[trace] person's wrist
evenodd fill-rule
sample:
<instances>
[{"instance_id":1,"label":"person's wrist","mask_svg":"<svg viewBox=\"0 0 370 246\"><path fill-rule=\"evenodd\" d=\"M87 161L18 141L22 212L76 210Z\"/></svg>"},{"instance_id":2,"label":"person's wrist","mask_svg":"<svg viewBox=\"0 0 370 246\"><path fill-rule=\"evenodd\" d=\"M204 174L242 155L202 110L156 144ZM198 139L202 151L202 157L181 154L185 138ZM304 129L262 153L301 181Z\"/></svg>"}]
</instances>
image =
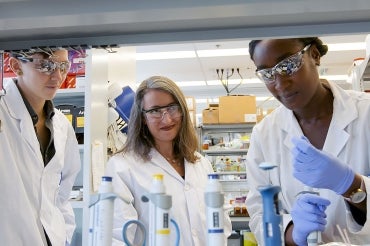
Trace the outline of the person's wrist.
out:
<instances>
[{"instance_id":1,"label":"person's wrist","mask_svg":"<svg viewBox=\"0 0 370 246\"><path fill-rule=\"evenodd\" d=\"M347 190L346 192L341 195L344 197L349 199L353 192L358 191L356 190L363 188L360 186L364 186L364 182L361 176L359 175L355 175L355 177L351 185Z\"/></svg>"},{"instance_id":2,"label":"person's wrist","mask_svg":"<svg viewBox=\"0 0 370 246\"><path fill-rule=\"evenodd\" d=\"M284 235L285 246L296 246L296 245L293 239L292 234L294 225L292 221L287 225Z\"/></svg>"}]
</instances>

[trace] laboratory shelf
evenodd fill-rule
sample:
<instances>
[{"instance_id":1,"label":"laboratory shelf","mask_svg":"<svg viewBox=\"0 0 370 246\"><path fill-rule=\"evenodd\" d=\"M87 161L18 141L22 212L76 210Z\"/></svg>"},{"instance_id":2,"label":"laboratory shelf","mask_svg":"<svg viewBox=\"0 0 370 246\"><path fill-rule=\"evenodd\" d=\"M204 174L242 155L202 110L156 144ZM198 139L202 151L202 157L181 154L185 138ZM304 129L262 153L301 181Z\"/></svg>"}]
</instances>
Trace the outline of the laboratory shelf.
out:
<instances>
[{"instance_id":1,"label":"laboratory shelf","mask_svg":"<svg viewBox=\"0 0 370 246\"><path fill-rule=\"evenodd\" d=\"M85 94L85 88L71 88L69 89L60 89L58 90L56 95L59 99L59 97L64 97L68 99L71 97L78 96L76 97L81 96L82 98Z\"/></svg>"},{"instance_id":2,"label":"laboratory shelf","mask_svg":"<svg viewBox=\"0 0 370 246\"><path fill-rule=\"evenodd\" d=\"M250 221L250 217L248 216L229 216L231 221L234 222L248 222Z\"/></svg>"},{"instance_id":3,"label":"laboratory shelf","mask_svg":"<svg viewBox=\"0 0 370 246\"><path fill-rule=\"evenodd\" d=\"M222 175L245 175L246 173L246 171L223 171L221 172L216 172L217 174Z\"/></svg>"},{"instance_id":4,"label":"laboratory shelf","mask_svg":"<svg viewBox=\"0 0 370 246\"><path fill-rule=\"evenodd\" d=\"M246 183L247 181L247 179L242 179L236 180L238 179L232 180L222 180L222 179L218 181L223 182L235 182L236 183L241 182Z\"/></svg>"},{"instance_id":5,"label":"laboratory shelf","mask_svg":"<svg viewBox=\"0 0 370 246\"><path fill-rule=\"evenodd\" d=\"M239 133L240 129L252 129L255 125L255 123L244 123L242 124L209 124L201 125L200 128L206 130L226 130L229 132L235 130Z\"/></svg>"},{"instance_id":6,"label":"laboratory shelf","mask_svg":"<svg viewBox=\"0 0 370 246\"><path fill-rule=\"evenodd\" d=\"M230 216L230 218L232 225L232 230L242 230L249 229L249 225L250 217L244 216Z\"/></svg>"},{"instance_id":7,"label":"laboratory shelf","mask_svg":"<svg viewBox=\"0 0 370 246\"><path fill-rule=\"evenodd\" d=\"M210 155L233 155L237 154L241 155L243 154L247 154L248 150L249 149L228 149L218 148L220 149L203 150L202 149L203 154Z\"/></svg>"}]
</instances>

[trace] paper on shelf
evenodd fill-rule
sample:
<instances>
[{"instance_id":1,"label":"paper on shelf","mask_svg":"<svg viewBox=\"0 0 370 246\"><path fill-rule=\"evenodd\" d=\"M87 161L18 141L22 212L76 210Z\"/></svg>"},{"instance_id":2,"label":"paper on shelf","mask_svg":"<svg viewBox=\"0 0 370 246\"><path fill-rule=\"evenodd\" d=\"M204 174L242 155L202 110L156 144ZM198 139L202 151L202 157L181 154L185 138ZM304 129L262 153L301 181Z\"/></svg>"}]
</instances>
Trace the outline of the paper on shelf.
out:
<instances>
[{"instance_id":1,"label":"paper on shelf","mask_svg":"<svg viewBox=\"0 0 370 246\"><path fill-rule=\"evenodd\" d=\"M92 144L92 152L91 156L92 168L91 167L92 173L92 191L94 192L98 191L99 186L101 181L101 178L104 174L105 169L104 160L104 151L103 144L102 142L98 140L94 140Z\"/></svg>"}]
</instances>

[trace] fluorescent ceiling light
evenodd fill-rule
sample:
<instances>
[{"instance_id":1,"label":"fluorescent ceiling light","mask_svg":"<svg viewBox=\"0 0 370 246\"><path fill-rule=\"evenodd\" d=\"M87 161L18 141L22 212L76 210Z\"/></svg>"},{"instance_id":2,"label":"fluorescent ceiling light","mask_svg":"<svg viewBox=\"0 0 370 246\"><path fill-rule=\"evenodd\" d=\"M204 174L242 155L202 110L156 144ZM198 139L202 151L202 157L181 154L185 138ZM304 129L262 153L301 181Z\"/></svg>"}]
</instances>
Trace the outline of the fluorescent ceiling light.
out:
<instances>
[{"instance_id":1,"label":"fluorescent ceiling light","mask_svg":"<svg viewBox=\"0 0 370 246\"><path fill-rule=\"evenodd\" d=\"M251 79L243 79L242 82L243 80L242 84L259 83L259 84L262 83L258 78L253 78ZM233 85L238 84L240 83L241 79L229 79L228 82L229 85ZM206 84L211 85L221 85L221 81L219 80L211 80L206 82L208 83Z\"/></svg>"},{"instance_id":2,"label":"fluorescent ceiling light","mask_svg":"<svg viewBox=\"0 0 370 246\"><path fill-rule=\"evenodd\" d=\"M366 48L366 43L364 42L357 42L353 43L343 43L327 44L328 46L328 50L331 51L340 51L357 50L365 50Z\"/></svg>"},{"instance_id":3,"label":"fluorescent ceiling light","mask_svg":"<svg viewBox=\"0 0 370 246\"><path fill-rule=\"evenodd\" d=\"M140 53L136 53L136 60L154 60L171 59L190 58L195 58L196 56L195 52L193 51L175 51L171 52L154 52Z\"/></svg>"},{"instance_id":4,"label":"fluorescent ceiling light","mask_svg":"<svg viewBox=\"0 0 370 246\"><path fill-rule=\"evenodd\" d=\"M195 86L206 86L206 85L205 81L185 81L181 82L176 82L176 84L180 87Z\"/></svg>"},{"instance_id":5,"label":"fluorescent ceiling light","mask_svg":"<svg viewBox=\"0 0 370 246\"><path fill-rule=\"evenodd\" d=\"M249 51L248 48L238 48L234 49L221 49L203 50L198 50L197 53L199 57L215 57L232 56L236 56L249 55Z\"/></svg>"},{"instance_id":6,"label":"fluorescent ceiling light","mask_svg":"<svg viewBox=\"0 0 370 246\"><path fill-rule=\"evenodd\" d=\"M197 104L206 103L218 103L219 101L219 99L217 98L198 98L200 99L195 99L195 100Z\"/></svg>"},{"instance_id":7,"label":"fluorescent ceiling light","mask_svg":"<svg viewBox=\"0 0 370 246\"><path fill-rule=\"evenodd\" d=\"M159 52L150 52L136 53L136 60L140 61L145 60L152 60L175 59L196 58L196 53L197 51L198 57L216 57L249 55L249 51L248 48L236 48L234 49L218 49L202 50L192 51L194 50L186 51L181 51ZM366 50L366 42L355 42L353 43L341 43L327 44L329 48L329 51L338 51L359 50Z\"/></svg>"}]
</instances>

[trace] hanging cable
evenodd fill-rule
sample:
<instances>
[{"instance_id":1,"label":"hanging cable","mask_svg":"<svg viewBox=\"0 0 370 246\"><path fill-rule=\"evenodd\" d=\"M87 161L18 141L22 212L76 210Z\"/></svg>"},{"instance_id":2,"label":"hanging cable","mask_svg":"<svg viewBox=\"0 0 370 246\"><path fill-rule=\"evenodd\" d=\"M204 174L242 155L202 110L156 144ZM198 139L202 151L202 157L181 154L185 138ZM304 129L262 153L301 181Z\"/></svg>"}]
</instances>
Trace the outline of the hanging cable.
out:
<instances>
[{"instance_id":1,"label":"hanging cable","mask_svg":"<svg viewBox=\"0 0 370 246\"><path fill-rule=\"evenodd\" d=\"M242 84L243 80L243 78L241 74L240 75L240 70L238 67L236 70L240 78L240 80L239 84L238 84L230 90L230 93L236 89Z\"/></svg>"},{"instance_id":2,"label":"hanging cable","mask_svg":"<svg viewBox=\"0 0 370 246\"><path fill-rule=\"evenodd\" d=\"M224 80L223 78L224 70L225 69L216 69L217 74L220 81L222 85L225 89L227 93L227 95L229 95L229 91L228 86ZM221 75L220 73L221 71ZM226 76L227 78L227 75Z\"/></svg>"}]
</instances>

